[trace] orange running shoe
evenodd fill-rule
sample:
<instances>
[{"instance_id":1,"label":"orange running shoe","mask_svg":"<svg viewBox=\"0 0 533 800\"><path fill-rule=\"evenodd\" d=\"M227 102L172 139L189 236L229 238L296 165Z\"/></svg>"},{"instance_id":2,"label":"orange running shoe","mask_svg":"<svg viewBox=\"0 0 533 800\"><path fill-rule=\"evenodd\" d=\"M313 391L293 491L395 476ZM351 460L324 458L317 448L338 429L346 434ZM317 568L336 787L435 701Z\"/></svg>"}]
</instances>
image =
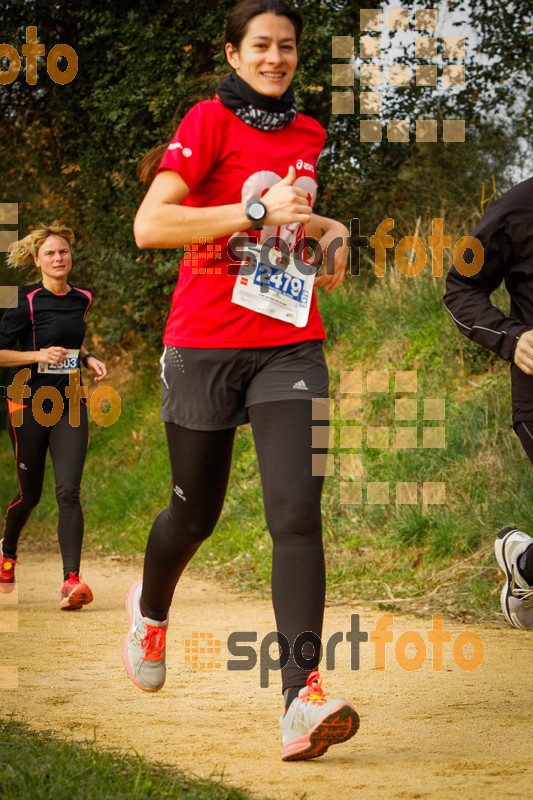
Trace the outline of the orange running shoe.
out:
<instances>
[{"instance_id":1,"label":"orange running shoe","mask_svg":"<svg viewBox=\"0 0 533 800\"><path fill-rule=\"evenodd\" d=\"M2 548L3 540L0 543L0 593L10 593L14 590L15 582L14 572L15 568L16 558L6 558L3 554Z\"/></svg>"},{"instance_id":2,"label":"orange running shoe","mask_svg":"<svg viewBox=\"0 0 533 800\"><path fill-rule=\"evenodd\" d=\"M91 590L87 584L81 581L79 576L77 576L75 572L71 572L69 578L64 582L61 593L62 597L60 604L60 610L77 610L93 601L93 595Z\"/></svg>"}]
</instances>

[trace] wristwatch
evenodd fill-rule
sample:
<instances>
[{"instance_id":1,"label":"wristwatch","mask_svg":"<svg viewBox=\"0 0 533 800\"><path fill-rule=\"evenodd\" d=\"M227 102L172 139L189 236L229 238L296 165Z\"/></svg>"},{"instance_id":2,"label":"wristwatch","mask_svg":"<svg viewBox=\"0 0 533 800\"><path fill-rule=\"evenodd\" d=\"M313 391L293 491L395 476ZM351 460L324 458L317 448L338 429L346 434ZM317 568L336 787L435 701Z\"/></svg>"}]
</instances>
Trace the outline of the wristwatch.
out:
<instances>
[{"instance_id":1,"label":"wristwatch","mask_svg":"<svg viewBox=\"0 0 533 800\"><path fill-rule=\"evenodd\" d=\"M264 220L267 214L267 208L260 200L256 199L252 199L247 202L245 211L246 215L251 222L252 230L257 231L262 229Z\"/></svg>"}]
</instances>

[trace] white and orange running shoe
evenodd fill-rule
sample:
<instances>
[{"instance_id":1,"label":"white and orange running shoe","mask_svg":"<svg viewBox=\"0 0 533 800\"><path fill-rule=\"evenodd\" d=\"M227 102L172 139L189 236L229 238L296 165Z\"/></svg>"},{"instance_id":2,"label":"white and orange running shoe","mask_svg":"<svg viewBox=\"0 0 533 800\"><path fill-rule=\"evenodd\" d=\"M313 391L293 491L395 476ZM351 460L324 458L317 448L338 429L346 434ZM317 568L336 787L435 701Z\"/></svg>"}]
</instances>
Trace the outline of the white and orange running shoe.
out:
<instances>
[{"instance_id":1,"label":"white and orange running shoe","mask_svg":"<svg viewBox=\"0 0 533 800\"><path fill-rule=\"evenodd\" d=\"M142 591L142 581L138 580L131 585L126 597L126 609L130 624L130 629L123 643L122 652L122 657L127 674L136 685L145 691L155 692L162 688L165 682L166 674L165 655L166 647L166 631L168 624L168 619L163 622L150 619L142 614L140 606L140 599Z\"/></svg>"},{"instance_id":2,"label":"white and orange running shoe","mask_svg":"<svg viewBox=\"0 0 533 800\"><path fill-rule=\"evenodd\" d=\"M346 741L355 735L359 727L359 717L353 705L341 697L327 701L323 692L319 672L315 670L308 675L306 687L302 688L285 713L279 718L283 739L281 760L290 761L315 758L324 754L331 745Z\"/></svg>"}]
</instances>

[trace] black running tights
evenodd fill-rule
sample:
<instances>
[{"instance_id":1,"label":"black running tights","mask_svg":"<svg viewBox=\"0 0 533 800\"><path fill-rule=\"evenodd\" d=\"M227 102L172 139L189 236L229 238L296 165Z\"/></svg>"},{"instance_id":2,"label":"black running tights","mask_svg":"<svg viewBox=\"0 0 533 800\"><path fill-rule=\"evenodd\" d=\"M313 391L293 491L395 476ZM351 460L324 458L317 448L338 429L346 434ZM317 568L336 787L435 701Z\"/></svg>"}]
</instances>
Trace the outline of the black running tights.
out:
<instances>
[{"instance_id":1,"label":"black running tights","mask_svg":"<svg viewBox=\"0 0 533 800\"><path fill-rule=\"evenodd\" d=\"M30 408L24 409L23 424L15 428L10 417L8 423L9 433L15 454L19 491L12 501L7 511L3 536L3 550L5 554L16 555L18 541L22 530L32 510L38 503L41 495L47 450L49 449L54 471L56 496L59 510L58 523L58 539L63 562L64 579L68 578L70 572L79 572L84 526L83 514L80 502L80 488L88 441L87 407L83 404L80 409L80 424L76 427L70 426L68 413L64 414L56 424L49 427L41 425L34 417Z\"/></svg>"},{"instance_id":2,"label":"black running tights","mask_svg":"<svg viewBox=\"0 0 533 800\"><path fill-rule=\"evenodd\" d=\"M248 410L253 432L261 475L266 521L273 541L272 594L277 630L286 636L291 646L291 657L283 669L283 688L305 685L307 674L318 666L319 650L310 644L304 645L305 670L294 662L292 646L299 634L311 632L310 642L321 636L325 594L325 571L322 541L320 499L324 478L312 475L312 453L326 452L312 448L312 425L325 424L312 421L312 403L308 400L286 400L253 405ZM220 515L229 477L234 430L204 431L192 430L166 422L173 483L170 505L156 518L150 533L146 550L141 604L144 613L154 619L165 620L180 575L202 542L210 536Z\"/></svg>"}]
</instances>

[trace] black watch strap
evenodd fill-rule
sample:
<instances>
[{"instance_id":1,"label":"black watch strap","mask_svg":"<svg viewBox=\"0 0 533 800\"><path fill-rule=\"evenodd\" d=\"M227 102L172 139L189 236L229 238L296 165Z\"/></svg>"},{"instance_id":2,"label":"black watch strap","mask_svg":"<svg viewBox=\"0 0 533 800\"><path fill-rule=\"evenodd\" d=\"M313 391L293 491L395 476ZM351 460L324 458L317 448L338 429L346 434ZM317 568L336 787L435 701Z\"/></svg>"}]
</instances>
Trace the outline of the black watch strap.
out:
<instances>
[{"instance_id":1,"label":"black watch strap","mask_svg":"<svg viewBox=\"0 0 533 800\"><path fill-rule=\"evenodd\" d=\"M246 215L252 224L251 225L252 230L257 231L262 229L263 227L264 220L267 214L267 208L261 200L257 199L250 199L246 205Z\"/></svg>"}]
</instances>

